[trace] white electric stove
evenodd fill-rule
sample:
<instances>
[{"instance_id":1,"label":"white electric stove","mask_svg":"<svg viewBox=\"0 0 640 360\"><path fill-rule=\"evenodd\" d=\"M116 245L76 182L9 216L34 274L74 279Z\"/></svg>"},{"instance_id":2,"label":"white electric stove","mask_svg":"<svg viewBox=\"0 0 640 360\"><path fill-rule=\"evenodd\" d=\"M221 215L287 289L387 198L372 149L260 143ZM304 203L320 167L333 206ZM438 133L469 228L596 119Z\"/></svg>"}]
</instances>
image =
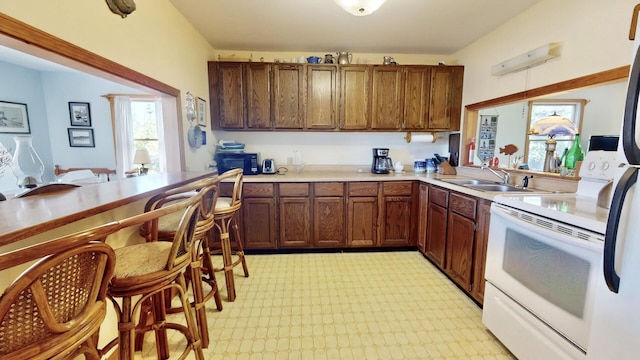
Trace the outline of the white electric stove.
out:
<instances>
[{"instance_id":1,"label":"white electric stove","mask_svg":"<svg viewBox=\"0 0 640 360\"><path fill-rule=\"evenodd\" d=\"M552 194L536 194L500 195L493 198L495 202L552 219L601 234L605 234L611 189L618 164L615 159L616 152L608 151L591 151L585 155L579 174L581 178L576 193Z\"/></svg>"}]
</instances>

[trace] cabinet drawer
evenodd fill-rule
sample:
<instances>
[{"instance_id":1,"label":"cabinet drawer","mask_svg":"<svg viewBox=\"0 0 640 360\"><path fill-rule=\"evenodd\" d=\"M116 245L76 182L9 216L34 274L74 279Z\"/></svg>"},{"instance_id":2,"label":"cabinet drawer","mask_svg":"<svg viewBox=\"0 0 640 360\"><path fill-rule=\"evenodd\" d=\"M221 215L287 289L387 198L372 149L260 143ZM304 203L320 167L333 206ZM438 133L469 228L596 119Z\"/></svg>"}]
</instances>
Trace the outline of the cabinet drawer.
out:
<instances>
[{"instance_id":1,"label":"cabinet drawer","mask_svg":"<svg viewBox=\"0 0 640 360\"><path fill-rule=\"evenodd\" d=\"M344 183L338 182L333 182L329 183L314 183L314 195L317 197L344 196Z\"/></svg>"},{"instance_id":2,"label":"cabinet drawer","mask_svg":"<svg viewBox=\"0 0 640 360\"><path fill-rule=\"evenodd\" d=\"M243 197L273 197L275 193L274 184L272 183L243 183Z\"/></svg>"},{"instance_id":3,"label":"cabinet drawer","mask_svg":"<svg viewBox=\"0 0 640 360\"><path fill-rule=\"evenodd\" d=\"M449 193L447 190L432 186L429 190L429 202L439 205L445 208L448 208Z\"/></svg>"},{"instance_id":4,"label":"cabinet drawer","mask_svg":"<svg viewBox=\"0 0 640 360\"><path fill-rule=\"evenodd\" d=\"M408 181L402 182L383 182L383 194L386 196L391 195L408 196L412 195L412 182Z\"/></svg>"},{"instance_id":5,"label":"cabinet drawer","mask_svg":"<svg viewBox=\"0 0 640 360\"><path fill-rule=\"evenodd\" d=\"M348 184L349 189L347 194L350 196L377 196L378 192L378 182L354 182Z\"/></svg>"},{"instance_id":6,"label":"cabinet drawer","mask_svg":"<svg viewBox=\"0 0 640 360\"><path fill-rule=\"evenodd\" d=\"M467 197L460 194L455 193L451 193L450 198L450 205L449 209L454 212L473 220L475 220L476 214L476 208L477 200L473 198Z\"/></svg>"},{"instance_id":7,"label":"cabinet drawer","mask_svg":"<svg viewBox=\"0 0 640 360\"><path fill-rule=\"evenodd\" d=\"M294 197L309 196L309 183L280 183L279 186L279 195L285 197Z\"/></svg>"}]
</instances>

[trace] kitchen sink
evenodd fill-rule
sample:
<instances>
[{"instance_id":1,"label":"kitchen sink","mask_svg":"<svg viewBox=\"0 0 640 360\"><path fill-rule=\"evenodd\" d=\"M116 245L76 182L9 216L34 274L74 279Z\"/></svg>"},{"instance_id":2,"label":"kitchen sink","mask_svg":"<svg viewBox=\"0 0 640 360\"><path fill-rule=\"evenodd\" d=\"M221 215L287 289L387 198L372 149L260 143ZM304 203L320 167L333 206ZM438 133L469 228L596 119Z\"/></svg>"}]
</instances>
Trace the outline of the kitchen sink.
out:
<instances>
[{"instance_id":1,"label":"kitchen sink","mask_svg":"<svg viewBox=\"0 0 640 360\"><path fill-rule=\"evenodd\" d=\"M467 187L476 190L484 191L503 192L531 192L531 190L522 188L523 187L518 187L511 185L501 184L497 184L490 184L464 185Z\"/></svg>"},{"instance_id":2,"label":"kitchen sink","mask_svg":"<svg viewBox=\"0 0 640 360\"><path fill-rule=\"evenodd\" d=\"M442 181L453 184L460 185L499 185L501 184L492 181L475 179L439 179Z\"/></svg>"}]
</instances>

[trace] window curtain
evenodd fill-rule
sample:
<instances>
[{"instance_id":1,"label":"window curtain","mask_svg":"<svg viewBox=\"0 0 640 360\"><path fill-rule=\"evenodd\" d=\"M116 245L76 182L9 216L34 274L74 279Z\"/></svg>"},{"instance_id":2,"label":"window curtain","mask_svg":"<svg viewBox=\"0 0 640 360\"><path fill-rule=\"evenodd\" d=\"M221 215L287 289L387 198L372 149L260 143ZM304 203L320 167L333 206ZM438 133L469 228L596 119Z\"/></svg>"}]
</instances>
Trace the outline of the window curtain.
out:
<instances>
[{"instance_id":1,"label":"window curtain","mask_svg":"<svg viewBox=\"0 0 640 360\"><path fill-rule=\"evenodd\" d=\"M134 167L133 158L135 151L132 140L133 138L133 132L131 108L131 102L129 97L125 96L114 96L115 124L116 166L117 176L121 178L125 177L125 172L130 170Z\"/></svg>"},{"instance_id":2,"label":"window curtain","mask_svg":"<svg viewBox=\"0 0 640 360\"><path fill-rule=\"evenodd\" d=\"M167 171L167 165L166 146L164 132L163 120L162 103L161 99L157 98L155 101L156 121L157 125L158 147L158 153L159 171L163 173Z\"/></svg>"}]
</instances>

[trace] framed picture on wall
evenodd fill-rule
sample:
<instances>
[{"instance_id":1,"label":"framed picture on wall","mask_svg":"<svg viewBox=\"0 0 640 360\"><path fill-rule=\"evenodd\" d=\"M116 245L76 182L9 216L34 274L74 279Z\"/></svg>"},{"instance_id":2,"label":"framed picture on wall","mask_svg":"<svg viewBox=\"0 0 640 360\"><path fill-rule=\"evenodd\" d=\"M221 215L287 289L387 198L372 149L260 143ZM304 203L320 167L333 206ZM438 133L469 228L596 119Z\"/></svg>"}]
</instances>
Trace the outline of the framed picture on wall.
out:
<instances>
[{"instance_id":1,"label":"framed picture on wall","mask_svg":"<svg viewBox=\"0 0 640 360\"><path fill-rule=\"evenodd\" d=\"M26 104L3 101L0 100L0 133L30 133L30 128L27 109L27 105Z\"/></svg>"},{"instance_id":2,"label":"framed picture on wall","mask_svg":"<svg viewBox=\"0 0 640 360\"><path fill-rule=\"evenodd\" d=\"M68 128L69 143L71 147L95 147L93 129L88 129Z\"/></svg>"},{"instance_id":3,"label":"framed picture on wall","mask_svg":"<svg viewBox=\"0 0 640 360\"><path fill-rule=\"evenodd\" d=\"M198 97L197 100L197 109L198 125L201 126L206 126L206 110L205 112L206 106L206 101L203 99Z\"/></svg>"},{"instance_id":4,"label":"framed picture on wall","mask_svg":"<svg viewBox=\"0 0 640 360\"><path fill-rule=\"evenodd\" d=\"M90 104L82 102L69 102L69 106L70 118L71 126L81 126L90 127L91 123Z\"/></svg>"}]
</instances>

